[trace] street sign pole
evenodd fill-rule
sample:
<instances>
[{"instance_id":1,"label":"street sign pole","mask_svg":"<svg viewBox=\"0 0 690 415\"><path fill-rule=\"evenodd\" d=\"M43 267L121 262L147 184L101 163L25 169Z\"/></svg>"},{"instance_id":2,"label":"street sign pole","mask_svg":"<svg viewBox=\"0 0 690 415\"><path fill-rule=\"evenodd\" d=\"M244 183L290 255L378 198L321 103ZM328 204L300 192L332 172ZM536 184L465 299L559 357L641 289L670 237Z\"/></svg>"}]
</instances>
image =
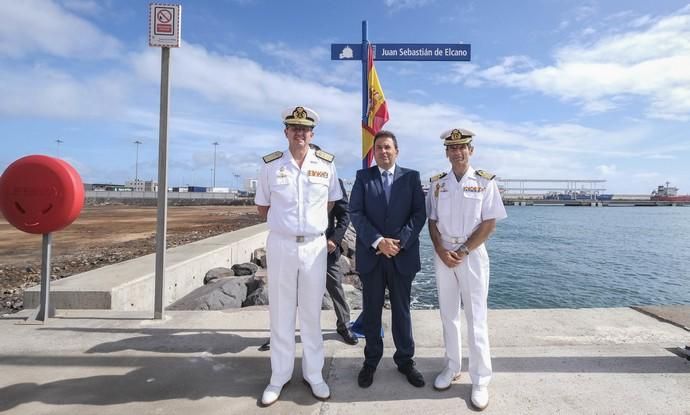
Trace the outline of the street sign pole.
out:
<instances>
[{"instance_id":1,"label":"street sign pole","mask_svg":"<svg viewBox=\"0 0 690 415\"><path fill-rule=\"evenodd\" d=\"M168 164L167 159L168 123L169 112L170 66L170 48L180 46L181 36L181 6L170 4L151 4L149 11L149 45L153 47L161 47L161 76L160 99L159 141L157 214L155 276L154 287L154 319L163 319L164 315L165 267L167 236L167 208L168 196L167 173Z\"/></svg>"},{"instance_id":2,"label":"street sign pole","mask_svg":"<svg viewBox=\"0 0 690 415\"><path fill-rule=\"evenodd\" d=\"M364 134L363 126L367 124L368 102L368 54L363 53L361 54L362 68L362 126L360 127L362 130L362 134ZM368 24L365 19L362 23L362 51L368 51ZM369 167L367 157L362 157L363 168L365 169ZM363 136L362 140L364 140Z\"/></svg>"},{"instance_id":3,"label":"street sign pole","mask_svg":"<svg viewBox=\"0 0 690 415\"><path fill-rule=\"evenodd\" d=\"M161 52L161 79L160 102L159 137L158 187L156 243L155 280L154 319L162 319L163 315L164 301L163 302L164 290L165 260L166 250L167 228L167 133L169 110L169 95L170 81L169 77L170 59L170 48L166 47L162 47Z\"/></svg>"}]
</instances>

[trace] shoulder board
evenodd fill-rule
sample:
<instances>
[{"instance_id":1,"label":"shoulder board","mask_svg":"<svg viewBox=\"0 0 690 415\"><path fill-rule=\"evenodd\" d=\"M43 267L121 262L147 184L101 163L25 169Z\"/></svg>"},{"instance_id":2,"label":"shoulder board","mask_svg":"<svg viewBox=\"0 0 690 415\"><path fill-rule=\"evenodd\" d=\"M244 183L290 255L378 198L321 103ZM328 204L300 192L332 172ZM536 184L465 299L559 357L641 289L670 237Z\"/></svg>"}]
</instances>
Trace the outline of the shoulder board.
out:
<instances>
[{"instance_id":1,"label":"shoulder board","mask_svg":"<svg viewBox=\"0 0 690 415\"><path fill-rule=\"evenodd\" d=\"M335 156L334 155L329 153L322 150L317 150L315 153L316 157L317 157L330 163L334 160Z\"/></svg>"},{"instance_id":2,"label":"shoulder board","mask_svg":"<svg viewBox=\"0 0 690 415\"><path fill-rule=\"evenodd\" d=\"M283 153L281 151L277 151L264 156L263 155L263 160L265 163L269 163L273 161L282 157Z\"/></svg>"},{"instance_id":3,"label":"shoulder board","mask_svg":"<svg viewBox=\"0 0 690 415\"><path fill-rule=\"evenodd\" d=\"M477 175L484 178L488 180L491 180L495 178L497 176L495 175L490 173L482 170L476 170L476 175Z\"/></svg>"},{"instance_id":4,"label":"shoulder board","mask_svg":"<svg viewBox=\"0 0 690 415\"><path fill-rule=\"evenodd\" d=\"M445 172L434 176L430 178L430 182L433 182L438 180L446 176L447 174L447 172Z\"/></svg>"}]
</instances>

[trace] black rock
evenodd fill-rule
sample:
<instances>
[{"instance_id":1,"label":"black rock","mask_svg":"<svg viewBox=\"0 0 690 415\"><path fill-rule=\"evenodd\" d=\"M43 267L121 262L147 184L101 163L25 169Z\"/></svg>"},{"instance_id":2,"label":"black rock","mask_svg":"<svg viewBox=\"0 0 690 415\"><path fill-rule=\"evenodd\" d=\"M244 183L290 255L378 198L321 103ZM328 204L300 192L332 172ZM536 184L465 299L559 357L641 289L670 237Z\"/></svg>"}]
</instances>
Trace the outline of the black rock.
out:
<instances>
[{"instance_id":1,"label":"black rock","mask_svg":"<svg viewBox=\"0 0 690 415\"><path fill-rule=\"evenodd\" d=\"M265 268L267 267L266 258L266 252L265 248L259 248L254 251L253 256L253 260L252 262L256 264L260 267Z\"/></svg>"},{"instance_id":2,"label":"black rock","mask_svg":"<svg viewBox=\"0 0 690 415\"><path fill-rule=\"evenodd\" d=\"M332 310L333 308L333 303L331 298L327 291L323 296L322 301L322 305L321 309L324 310Z\"/></svg>"},{"instance_id":3,"label":"black rock","mask_svg":"<svg viewBox=\"0 0 690 415\"><path fill-rule=\"evenodd\" d=\"M240 308L247 295L247 286L244 279L234 278L222 278L201 287L193 291L181 299L166 308L170 310L221 310L231 308Z\"/></svg>"},{"instance_id":4,"label":"black rock","mask_svg":"<svg viewBox=\"0 0 690 415\"><path fill-rule=\"evenodd\" d=\"M209 283L220 278L224 278L231 277L235 275L234 271L228 268L222 267L218 267L212 269L207 272L204 278L204 285Z\"/></svg>"},{"instance_id":5,"label":"black rock","mask_svg":"<svg viewBox=\"0 0 690 415\"><path fill-rule=\"evenodd\" d=\"M248 295L246 299L242 304L243 307L258 305L268 305L269 303L268 294L268 290L266 286L261 286L250 294Z\"/></svg>"},{"instance_id":6,"label":"black rock","mask_svg":"<svg viewBox=\"0 0 690 415\"><path fill-rule=\"evenodd\" d=\"M249 262L245 263L232 265L232 269L237 277L238 276L253 275L259 268L257 265Z\"/></svg>"}]
</instances>

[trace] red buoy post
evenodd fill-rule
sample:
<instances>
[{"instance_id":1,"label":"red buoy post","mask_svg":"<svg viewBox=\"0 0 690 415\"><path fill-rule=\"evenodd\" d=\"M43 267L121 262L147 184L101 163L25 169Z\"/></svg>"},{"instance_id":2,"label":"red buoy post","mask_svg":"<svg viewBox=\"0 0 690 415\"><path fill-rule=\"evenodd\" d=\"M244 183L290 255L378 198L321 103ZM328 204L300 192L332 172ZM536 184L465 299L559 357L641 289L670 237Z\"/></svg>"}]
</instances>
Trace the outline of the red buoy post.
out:
<instances>
[{"instance_id":1,"label":"red buoy post","mask_svg":"<svg viewBox=\"0 0 690 415\"><path fill-rule=\"evenodd\" d=\"M24 232L43 235L41 275L41 290L39 307L29 320L43 322L49 317L55 316L49 300L50 266L52 232L60 230L71 224L80 215L84 202L84 188L80 175L70 164L63 160L45 155L31 155L19 159L9 165L0 178L0 211L9 223Z\"/></svg>"}]
</instances>

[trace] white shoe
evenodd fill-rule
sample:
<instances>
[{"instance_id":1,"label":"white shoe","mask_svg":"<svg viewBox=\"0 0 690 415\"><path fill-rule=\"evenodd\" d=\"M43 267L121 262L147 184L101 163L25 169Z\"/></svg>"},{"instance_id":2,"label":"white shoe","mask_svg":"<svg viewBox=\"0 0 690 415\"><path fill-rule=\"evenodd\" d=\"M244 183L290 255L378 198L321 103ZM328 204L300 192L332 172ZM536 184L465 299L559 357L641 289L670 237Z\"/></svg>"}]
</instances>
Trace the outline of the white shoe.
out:
<instances>
[{"instance_id":1,"label":"white shoe","mask_svg":"<svg viewBox=\"0 0 690 415\"><path fill-rule=\"evenodd\" d=\"M303 381L309 386L314 397L320 400L326 400L330 398L330 390L327 384L323 382L316 384L312 384L305 380Z\"/></svg>"},{"instance_id":2,"label":"white shoe","mask_svg":"<svg viewBox=\"0 0 690 415\"><path fill-rule=\"evenodd\" d=\"M265 388L261 400L262 405L267 406L271 405L277 401L279 397L283 387L270 384Z\"/></svg>"},{"instance_id":3,"label":"white shoe","mask_svg":"<svg viewBox=\"0 0 690 415\"><path fill-rule=\"evenodd\" d=\"M488 406L489 400L489 396L488 387L486 386L473 385L472 387L471 400L472 404L479 410L484 410Z\"/></svg>"},{"instance_id":4,"label":"white shoe","mask_svg":"<svg viewBox=\"0 0 690 415\"><path fill-rule=\"evenodd\" d=\"M439 373L434 382L434 388L440 391L446 390L446 389L450 388L452 382L456 380L460 377L460 373L454 373L450 368L446 368L440 373Z\"/></svg>"}]
</instances>

